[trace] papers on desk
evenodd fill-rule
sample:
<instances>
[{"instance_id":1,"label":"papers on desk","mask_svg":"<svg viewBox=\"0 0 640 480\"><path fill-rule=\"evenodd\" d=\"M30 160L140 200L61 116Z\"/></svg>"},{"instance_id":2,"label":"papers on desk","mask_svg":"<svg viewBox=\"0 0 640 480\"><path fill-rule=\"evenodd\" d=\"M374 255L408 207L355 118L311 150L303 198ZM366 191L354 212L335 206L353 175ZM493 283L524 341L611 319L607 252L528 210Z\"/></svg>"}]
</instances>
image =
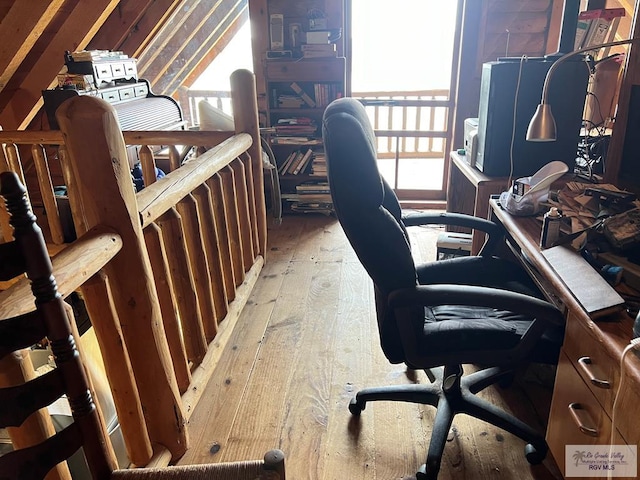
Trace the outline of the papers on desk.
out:
<instances>
[{"instance_id":1,"label":"papers on desk","mask_svg":"<svg viewBox=\"0 0 640 480\"><path fill-rule=\"evenodd\" d=\"M599 318L624 309L624 300L616 291L580 254L568 247L562 246L557 246L548 249L542 250L542 254L559 277L589 316L593 319Z\"/></svg>"}]
</instances>

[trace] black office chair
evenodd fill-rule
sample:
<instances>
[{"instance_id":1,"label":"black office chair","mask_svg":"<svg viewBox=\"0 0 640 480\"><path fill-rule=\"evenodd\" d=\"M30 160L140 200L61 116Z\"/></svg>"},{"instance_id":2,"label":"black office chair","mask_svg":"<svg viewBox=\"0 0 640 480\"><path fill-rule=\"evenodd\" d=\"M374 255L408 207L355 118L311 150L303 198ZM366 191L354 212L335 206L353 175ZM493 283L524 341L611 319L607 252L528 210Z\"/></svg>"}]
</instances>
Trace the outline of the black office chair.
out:
<instances>
[{"instance_id":1,"label":"black office chair","mask_svg":"<svg viewBox=\"0 0 640 480\"><path fill-rule=\"evenodd\" d=\"M410 369L424 369L433 383L425 385L406 385L369 388L359 391L348 407L352 414L359 415L368 401L381 400L402 401L433 405L437 407L426 463L417 474L418 479L436 479L448 433L456 413L465 413L493 424L525 440L526 459L533 464L543 461L548 448L543 435L509 414L474 394L514 373L514 369L526 362L556 363L564 331L564 319L560 311L545 300L527 274L516 264L489 255L502 238L500 226L486 220L459 214L424 213L404 216L395 194L378 172L375 137L364 107L356 99L344 98L335 101L326 109L323 121L323 132L331 193L337 216L355 252L374 283L376 309L382 349L391 363L405 363ZM490 235L481 256L456 258L420 265L414 263L406 227L426 224L452 224L480 229ZM483 367L477 372L463 376L462 364L475 364Z\"/></svg>"}]
</instances>

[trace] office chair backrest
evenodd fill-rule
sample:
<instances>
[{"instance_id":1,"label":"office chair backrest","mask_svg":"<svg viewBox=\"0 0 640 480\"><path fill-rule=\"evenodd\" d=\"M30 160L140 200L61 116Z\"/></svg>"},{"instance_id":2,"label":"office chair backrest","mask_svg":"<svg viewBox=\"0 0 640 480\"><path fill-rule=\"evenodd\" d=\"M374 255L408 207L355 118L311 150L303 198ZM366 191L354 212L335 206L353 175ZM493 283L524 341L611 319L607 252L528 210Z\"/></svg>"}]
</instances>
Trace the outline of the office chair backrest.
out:
<instances>
[{"instance_id":1,"label":"office chair backrest","mask_svg":"<svg viewBox=\"0 0 640 480\"><path fill-rule=\"evenodd\" d=\"M56 368L23 384L0 389L0 427L18 427L34 412L51 404L66 394L75 420L72 424L40 444L27 448L15 450L0 457L0 479L42 479L51 468L70 457L82 446L93 478L97 480L108 478L115 467L114 455L92 397L85 371L76 347L72 328L52 273L52 267L42 233L30 208L24 187L13 172L0 173L0 193L5 199L14 231L14 241L0 245L0 265L12 264L12 268L0 268L1 280L6 280L25 272L30 281L35 303L34 311L19 317L0 320L0 360L47 338L55 359Z\"/></svg>"},{"instance_id":2,"label":"office chair backrest","mask_svg":"<svg viewBox=\"0 0 640 480\"><path fill-rule=\"evenodd\" d=\"M395 289L414 287L417 283L417 276L406 229L401 219L401 209L395 194L378 171L375 136L363 105L353 98L342 98L331 103L325 112L323 120L323 131L330 189L336 214L353 248L375 285L378 321L382 348L389 360L393 362L404 362L404 355L394 317L386 306L386 295Z\"/></svg>"}]
</instances>

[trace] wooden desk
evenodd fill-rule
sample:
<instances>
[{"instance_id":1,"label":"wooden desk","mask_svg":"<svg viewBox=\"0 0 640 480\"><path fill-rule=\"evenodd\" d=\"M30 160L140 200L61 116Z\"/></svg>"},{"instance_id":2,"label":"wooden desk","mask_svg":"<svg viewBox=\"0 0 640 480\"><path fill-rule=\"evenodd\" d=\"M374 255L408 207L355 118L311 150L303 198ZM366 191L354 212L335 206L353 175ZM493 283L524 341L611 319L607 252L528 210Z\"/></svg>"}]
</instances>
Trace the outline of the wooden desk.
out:
<instances>
[{"instance_id":1,"label":"wooden desk","mask_svg":"<svg viewBox=\"0 0 640 480\"><path fill-rule=\"evenodd\" d=\"M447 212L470 214L484 219L488 218L490 196L506 190L509 178L503 177L488 177L476 168L470 166L465 157L454 151L450 153L451 162L449 172L447 195ZM485 233L474 230L472 242L472 255L477 254L485 241Z\"/></svg>"},{"instance_id":2,"label":"wooden desk","mask_svg":"<svg viewBox=\"0 0 640 480\"><path fill-rule=\"evenodd\" d=\"M611 439L613 407L614 398L621 382L620 365L622 351L632 338L632 320L624 311L597 322L592 321L569 290L558 277L539 249L540 223L531 217L514 217L501 209L494 198L490 203L492 219L503 224L507 232L507 244L540 284L548 299L564 310L566 317L566 332L555 380L553 396L546 437L551 452L561 471L565 472L565 446L570 445L608 445ZM623 385L616 407L614 444L637 445L640 441L640 416L638 410L640 403L640 359L633 352L626 356Z\"/></svg>"}]
</instances>

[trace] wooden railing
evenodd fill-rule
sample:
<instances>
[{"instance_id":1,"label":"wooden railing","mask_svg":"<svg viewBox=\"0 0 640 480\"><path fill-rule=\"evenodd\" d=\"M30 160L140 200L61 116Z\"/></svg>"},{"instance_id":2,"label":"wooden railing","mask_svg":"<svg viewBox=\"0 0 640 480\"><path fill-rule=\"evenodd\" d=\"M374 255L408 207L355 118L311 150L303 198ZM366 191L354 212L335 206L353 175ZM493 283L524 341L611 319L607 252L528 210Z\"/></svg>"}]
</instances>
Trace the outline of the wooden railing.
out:
<instances>
[{"instance_id":1,"label":"wooden railing","mask_svg":"<svg viewBox=\"0 0 640 480\"><path fill-rule=\"evenodd\" d=\"M448 120L453 103L449 99L449 89L400 92L354 92L352 96L359 99L365 106L378 140L378 153L380 158L442 158L445 152L445 140L448 134L447 130Z\"/></svg>"},{"instance_id":2,"label":"wooden railing","mask_svg":"<svg viewBox=\"0 0 640 480\"><path fill-rule=\"evenodd\" d=\"M200 90L183 88L178 91L179 101L183 109L185 119L192 125L200 125L198 103L202 100L207 101L220 110L231 115L230 100L231 95L229 91L211 90Z\"/></svg>"},{"instance_id":3,"label":"wooden railing","mask_svg":"<svg viewBox=\"0 0 640 480\"><path fill-rule=\"evenodd\" d=\"M232 74L232 97L236 132L120 132L114 109L102 100L87 96L77 97L60 106L57 115L62 132L0 132L0 139L8 153L3 168L21 172L17 144L30 145L33 152L45 151L44 146L58 145L78 241L59 253L66 257L63 277L77 279L63 284L63 295L80 287L102 352L129 458L134 465L164 465L182 455L188 447L187 424L263 265L266 246L266 216L254 77L244 69ZM78 246L93 231L107 231L121 243L101 269L87 273L90 251ZM131 180L125 144L142 145L140 155L146 187L136 195ZM151 145L169 145L170 171L166 177L157 181ZM59 222L53 194L47 187L42 193L52 234ZM180 165L179 145L214 147ZM40 186L47 183L46 155L38 172ZM13 298L21 282L0 294ZM10 235L4 212L1 223L4 236ZM17 307L10 311L0 310L0 319L16 311Z\"/></svg>"},{"instance_id":4,"label":"wooden railing","mask_svg":"<svg viewBox=\"0 0 640 480\"><path fill-rule=\"evenodd\" d=\"M378 140L378 153L380 158L394 158L397 154L404 158L441 158L445 154L448 120L453 103L449 98L449 89L397 92L353 92L351 96L358 99L365 105ZM181 92L181 100L186 116L195 125L199 124L197 103L201 100L207 101L229 114L229 92L209 90L194 90L186 89Z\"/></svg>"}]
</instances>

